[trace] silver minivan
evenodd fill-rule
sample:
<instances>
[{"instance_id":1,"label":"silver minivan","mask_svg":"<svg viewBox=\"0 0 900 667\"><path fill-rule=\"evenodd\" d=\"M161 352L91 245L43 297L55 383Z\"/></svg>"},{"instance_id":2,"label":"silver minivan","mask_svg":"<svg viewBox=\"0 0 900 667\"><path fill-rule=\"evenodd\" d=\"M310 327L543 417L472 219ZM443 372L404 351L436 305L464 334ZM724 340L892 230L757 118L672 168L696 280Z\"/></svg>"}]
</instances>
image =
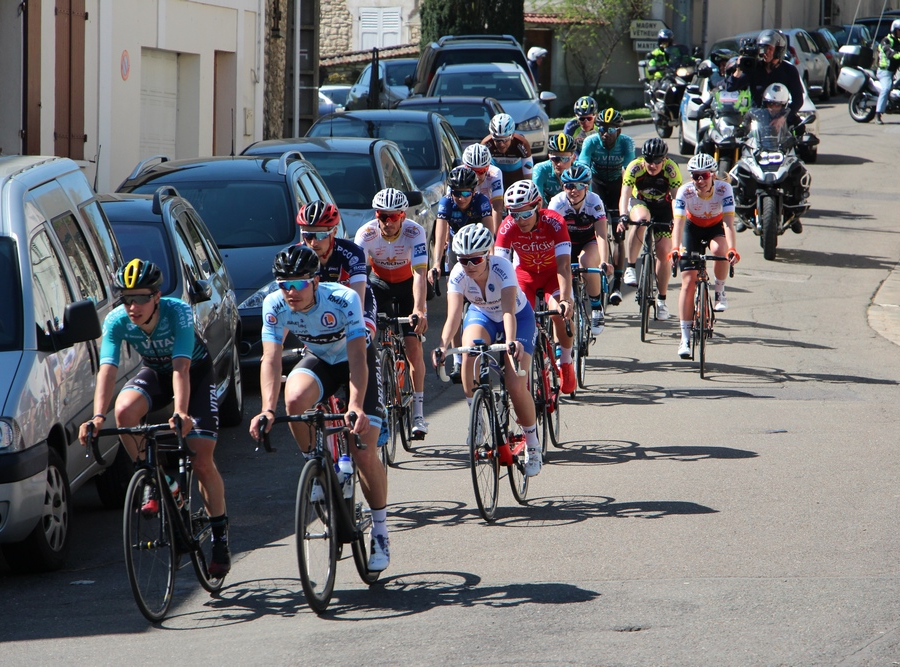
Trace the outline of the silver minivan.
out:
<instances>
[{"instance_id":1,"label":"silver minivan","mask_svg":"<svg viewBox=\"0 0 900 667\"><path fill-rule=\"evenodd\" d=\"M116 450L116 440L101 442L101 453L111 466L105 469L86 456L77 438L78 426L92 416L94 387L99 360L100 322L117 303L112 280L122 261L120 250L94 193L76 163L66 158L30 156L0 157L0 365L0 547L8 564L19 572L61 568L69 548L73 492L95 476L102 503L112 507L120 505L131 462ZM141 359L125 345L117 379L117 391L134 374Z\"/></svg>"}]
</instances>

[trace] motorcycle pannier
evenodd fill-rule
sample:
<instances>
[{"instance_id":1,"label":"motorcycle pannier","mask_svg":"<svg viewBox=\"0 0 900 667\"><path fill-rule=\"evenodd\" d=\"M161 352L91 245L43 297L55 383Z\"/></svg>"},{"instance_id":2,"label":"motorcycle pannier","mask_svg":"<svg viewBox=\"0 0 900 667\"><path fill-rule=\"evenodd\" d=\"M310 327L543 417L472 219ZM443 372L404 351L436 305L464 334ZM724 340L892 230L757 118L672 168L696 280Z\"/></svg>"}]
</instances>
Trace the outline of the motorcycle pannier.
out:
<instances>
[{"instance_id":1,"label":"motorcycle pannier","mask_svg":"<svg viewBox=\"0 0 900 667\"><path fill-rule=\"evenodd\" d=\"M837 81L837 85L852 95L860 91L866 79L865 74L860 70L846 66L841 68L841 71Z\"/></svg>"},{"instance_id":2,"label":"motorcycle pannier","mask_svg":"<svg viewBox=\"0 0 900 667\"><path fill-rule=\"evenodd\" d=\"M839 50L842 55L841 65L847 67L855 67L872 68L874 53L872 48L868 46L856 45L843 45Z\"/></svg>"}]
</instances>

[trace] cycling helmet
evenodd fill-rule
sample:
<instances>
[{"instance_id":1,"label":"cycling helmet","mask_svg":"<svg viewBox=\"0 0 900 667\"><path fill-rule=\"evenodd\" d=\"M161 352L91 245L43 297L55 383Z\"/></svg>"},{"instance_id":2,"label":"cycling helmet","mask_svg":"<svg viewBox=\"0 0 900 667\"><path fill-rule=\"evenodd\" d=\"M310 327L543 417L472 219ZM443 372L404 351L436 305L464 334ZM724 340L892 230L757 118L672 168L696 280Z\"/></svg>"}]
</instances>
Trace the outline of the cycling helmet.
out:
<instances>
[{"instance_id":1,"label":"cycling helmet","mask_svg":"<svg viewBox=\"0 0 900 667\"><path fill-rule=\"evenodd\" d=\"M146 289L156 292L163 282L163 276L158 266L152 262L135 258L119 269L115 279L115 285L119 290Z\"/></svg>"},{"instance_id":2,"label":"cycling helmet","mask_svg":"<svg viewBox=\"0 0 900 667\"><path fill-rule=\"evenodd\" d=\"M489 130L492 136L495 137L502 138L511 137L514 132L515 126L513 119L509 114L502 113L494 116L490 121Z\"/></svg>"},{"instance_id":3,"label":"cycling helmet","mask_svg":"<svg viewBox=\"0 0 900 667\"><path fill-rule=\"evenodd\" d=\"M551 135L548 144L548 152L575 152L575 140L571 135L564 133L560 133L558 134Z\"/></svg>"},{"instance_id":4,"label":"cycling helmet","mask_svg":"<svg viewBox=\"0 0 900 667\"><path fill-rule=\"evenodd\" d=\"M406 195L402 192L393 188L385 188L377 193L371 202L374 209L384 211L405 211L408 207L408 201Z\"/></svg>"},{"instance_id":5,"label":"cycling helmet","mask_svg":"<svg viewBox=\"0 0 900 667\"><path fill-rule=\"evenodd\" d=\"M591 183L592 178L592 174L590 169L584 165L580 164L576 164L563 172L560 177L560 181L564 184L571 183Z\"/></svg>"},{"instance_id":6,"label":"cycling helmet","mask_svg":"<svg viewBox=\"0 0 900 667\"><path fill-rule=\"evenodd\" d=\"M491 155L489 150L485 145L476 143L469 146L464 150L462 158L463 165L475 169L485 168L491 164Z\"/></svg>"},{"instance_id":7,"label":"cycling helmet","mask_svg":"<svg viewBox=\"0 0 900 667\"><path fill-rule=\"evenodd\" d=\"M659 31L657 38L657 44L661 47L664 42L670 44L674 43L674 35L673 31L667 28L664 28Z\"/></svg>"},{"instance_id":8,"label":"cycling helmet","mask_svg":"<svg viewBox=\"0 0 900 667\"><path fill-rule=\"evenodd\" d=\"M537 186L532 180L519 180L512 184L506 191L504 197L504 203L506 207L510 209L517 208L522 208L539 203L541 200L541 196Z\"/></svg>"},{"instance_id":9,"label":"cycling helmet","mask_svg":"<svg viewBox=\"0 0 900 667\"><path fill-rule=\"evenodd\" d=\"M665 141L658 137L654 137L644 142L642 149L642 157L649 160L663 158L668 154L668 147Z\"/></svg>"},{"instance_id":10,"label":"cycling helmet","mask_svg":"<svg viewBox=\"0 0 900 667\"><path fill-rule=\"evenodd\" d=\"M535 61L539 58L547 55L548 51L544 48L535 46L530 48L527 53L528 60Z\"/></svg>"},{"instance_id":11,"label":"cycling helmet","mask_svg":"<svg viewBox=\"0 0 900 667\"><path fill-rule=\"evenodd\" d=\"M781 60L785 53L787 46L787 41L783 33L772 29L762 30L757 39L757 43L758 55L761 59L764 54L766 46L770 45L774 46L773 60Z\"/></svg>"},{"instance_id":12,"label":"cycling helmet","mask_svg":"<svg viewBox=\"0 0 900 667\"><path fill-rule=\"evenodd\" d=\"M890 32L892 33L898 30L900 30L900 19L896 19L891 23Z\"/></svg>"},{"instance_id":13,"label":"cycling helmet","mask_svg":"<svg viewBox=\"0 0 900 667\"><path fill-rule=\"evenodd\" d=\"M772 104L779 104L783 107L789 104L791 100L790 94L786 86L780 83L773 83L766 88L763 94L763 105Z\"/></svg>"},{"instance_id":14,"label":"cycling helmet","mask_svg":"<svg viewBox=\"0 0 900 667\"><path fill-rule=\"evenodd\" d=\"M596 114L598 105L595 99L589 96L583 96L577 100L574 106L574 114L579 117Z\"/></svg>"},{"instance_id":15,"label":"cycling helmet","mask_svg":"<svg viewBox=\"0 0 900 667\"><path fill-rule=\"evenodd\" d=\"M273 264L272 271L276 279L283 279L291 277L304 278L310 278L316 275L320 266L319 257L313 249L307 246L295 245L281 251L277 254Z\"/></svg>"},{"instance_id":16,"label":"cycling helmet","mask_svg":"<svg viewBox=\"0 0 900 667\"><path fill-rule=\"evenodd\" d=\"M297 217L297 224L302 227L311 226L332 228L337 226L340 221L340 213L335 205L321 200L316 200L301 207Z\"/></svg>"},{"instance_id":17,"label":"cycling helmet","mask_svg":"<svg viewBox=\"0 0 900 667\"><path fill-rule=\"evenodd\" d=\"M718 166L715 159L711 156L705 153L694 154L689 161L687 166L688 172L702 171L715 172Z\"/></svg>"},{"instance_id":18,"label":"cycling helmet","mask_svg":"<svg viewBox=\"0 0 900 667\"><path fill-rule=\"evenodd\" d=\"M455 254L464 256L471 255L484 254L490 252L494 242L494 237L490 230L480 223L466 225L456 232L452 241L452 249Z\"/></svg>"},{"instance_id":19,"label":"cycling helmet","mask_svg":"<svg viewBox=\"0 0 900 667\"><path fill-rule=\"evenodd\" d=\"M477 176L473 170L465 166L458 166L451 170L448 179L448 184L451 189L458 190L474 190L477 185Z\"/></svg>"},{"instance_id":20,"label":"cycling helmet","mask_svg":"<svg viewBox=\"0 0 900 667\"><path fill-rule=\"evenodd\" d=\"M623 118L622 113L611 107L602 111L599 118L605 125L615 127L621 127L623 123Z\"/></svg>"}]
</instances>

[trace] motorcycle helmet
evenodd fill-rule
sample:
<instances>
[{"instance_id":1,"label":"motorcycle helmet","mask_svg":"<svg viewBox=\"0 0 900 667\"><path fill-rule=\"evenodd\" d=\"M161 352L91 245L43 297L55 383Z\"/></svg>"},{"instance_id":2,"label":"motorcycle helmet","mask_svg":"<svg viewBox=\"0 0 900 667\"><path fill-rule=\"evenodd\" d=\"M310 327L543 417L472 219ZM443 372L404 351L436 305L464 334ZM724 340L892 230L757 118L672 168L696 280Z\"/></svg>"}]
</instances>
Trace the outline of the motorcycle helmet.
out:
<instances>
[{"instance_id":1,"label":"motorcycle helmet","mask_svg":"<svg viewBox=\"0 0 900 667\"><path fill-rule=\"evenodd\" d=\"M489 149L485 145L476 143L469 146L464 150L462 158L464 166L474 169L482 169L488 167L491 163L491 157Z\"/></svg>"},{"instance_id":2,"label":"motorcycle helmet","mask_svg":"<svg viewBox=\"0 0 900 667\"><path fill-rule=\"evenodd\" d=\"M765 48L771 44L774 48L772 60L782 60L784 56L787 46L787 41L783 33L777 30L769 29L761 31L757 39L758 58L762 60L765 53Z\"/></svg>"},{"instance_id":3,"label":"motorcycle helmet","mask_svg":"<svg viewBox=\"0 0 900 667\"><path fill-rule=\"evenodd\" d=\"M763 106L767 107L774 106L778 106L777 113L784 112L791 100L791 96L786 86L779 83L773 83L766 88L763 94ZM769 113L772 113L771 108Z\"/></svg>"},{"instance_id":4,"label":"motorcycle helmet","mask_svg":"<svg viewBox=\"0 0 900 667\"><path fill-rule=\"evenodd\" d=\"M577 100L574 106L574 112L577 117L592 115L595 115L597 111L597 102L593 97L587 96L583 96Z\"/></svg>"},{"instance_id":5,"label":"motorcycle helmet","mask_svg":"<svg viewBox=\"0 0 900 667\"><path fill-rule=\"evenodd\" d=\"M314 226L321 227L332 228L337 226L340 220L340 215L338 209L334 204L320 200L316 200L301 207L297 217L297 224L302 227L310 227Z\"/></svg>"},{"instance_id":6,"label":"motorcycle helmet","mask_svg":"<svg viewBox=\"0 0 900 667\"><path fill-rule=\"evenodd\" d=\"M551 136L548 143L548 151L561 153L566 152L575 152L575 139L571 135L564 133L559 133Z\"/></svg>"},{"instance_id":7,"label":"motorcycle helmet","mask_svg":"<svg viewBox=\"0 0 900 667\"><path fill-rule=\"evenodd\" d=\"M512 184L506 191L504 197L504 204L508 209L521 208L538 204L541 200L541 195L535 183L530 180L519 180Z\"/></svg>"},{"instance_id":8,"label":"motorcycle helmet","mask_svg":"<svg viewBox=\"0 0 900 667\"><path fill-rule=\"evenodd\" d=\"M711 60L703 60L698 66L697 71L697 75L701 78L706 78L710 77L714 73L715 69L713 64Z\"/></svg>"},{"instance_id":9,"label":"motorcycle helmet","mask_svg":"<svg viewBox=\"0 0 900 667\"><path fill-rule=\"evenodd\" d=\"M527 53L528 60L532 61L536 61L538 58L546 56L548 52L545 48L535 46L530 48Z\"/></svg>"},{"instance_id":10,"label":"motorcycle helmet","mask_svg":"<svg viewBox=\"0 0 900 667\"><path fill-rule=\"evenodd\" d=\"M513 119L509 114L502 113L494 116L490 121L489 130L491 134L494 138L507 138L512 136L514 132L515 126Z\"/></svg>"},{"instance_id":11,"label":"motorcycle helmet","mask_svg":"<svg viewBox=\"0 0 900 667\"><path fill-rule=\"evenodd\" d=\"M674 43L674 35L673 31L667 28L664 28L659 31L657 38L658 47L662 48L664 43L668 46Z\"/></svg>"},{"instance_id":12,"label":"motorcycle helmet","mask_svg":"<svg viewBox=\"0 0 900 667\"><path fill-rule=\"evenodd\" d=\"M893 33L896 31L900 30L900 19L896 19L891 23L890 32Z\"/></svg>"},{"instance_id":13,"label":"motorcycle helmet","mask_svg":"<svg viewBox=\"0 0 900 667\"><path fill-rule=\"evenodd\" d=\"M376 211L406 211L408 207L408 201L406 195L402 192L393 188L385 188L377 193L373 199L372 206Z\"/></svg>"},{"instance_id":14,"label":"motorcycle helmet","mask_svg":"<svg viewBox=\"0 0 900 667\"><path fill-rule=\"evenodd\" d=\"M563 172L560 177L560 180L564 185L568 183L579 183L590 184L592 179L592 174L590 169L584 165L580 164L576 164Z\"/></svg>"},{"instance_id":15,"label":"motorcycle helmet","mask_svg":"<svg viewBox=\"0 0 900 667\"><path fill-rule=\"evenodd\" d=\"M740 65L740 56L734 56L728 60L725 66L725 76L730 76Z\"/></svg>"},{"instance_id":16,"label":"motorcycle helmet","mask_svg":"<svg viewBox=\"0 0 900 667\"><path fill-rule=\"evenodd\" d=\"M301 278L310 278L316 275L320 266L319 257L313 249L307 246L296 245L277 253L272 269L273 274L276 279L283 279L292 277Z\"/></svg>"},{"instance_id":17,"label":"motorcycle helmet","mask_svg":"<svg viewBox=\"0 0 900 667\"><path fill-rule=\"evenodd\" d=\"M149 289L153 292L158 291L163 281L163 277L159 268L155 263L137 258L135 258L119 269L115 278L115 286L120 290Z\"/></svg>"},{"instance_id":18,"label":"motorcycle helmet","mask_svg":"<svg viewBox=\"0 0 900 667\"><path fill-rule=\"evenodd\" d=\"M454 236L451 245L453 252L458 255L465 256L483 254L489 253L494 242L493 233L481 223L464 225Z\"/></svg>"},{"instance_id":19,"label":"motorcycle helmet","mask_svg":"<svg viewBox=\"0 0 900 667\"><path fill-rule=\"evenodd\" d=\"M448 185L453 190L465 191L467 190L471 191L475 189L477 185L477 176L473 170L465 166L461 166L453 168L448 177Z\"/></svg>"},{"instance_id":20,"label":"motorcycle helmet","mask_svg":"<svg viewBox=\"0 0 900 667\"><path fill-rule=\"evenodd\" d=\"M700 153L694 155L689 161L687 166L688 172L715 172L717 169L717 165L716 161L712 156L705 153Z\"/></svg>"},{"instance_id":21,"label":"motorcycle helmet","mask_svg":"<svg viewBox=\"0 0 900 667\"><path fill-rule=\"evenodd\" d=\"M733 57L737 55L735 52L729 49L721 48L713 50L710 54L709 59L714 66L719 67L723 63L728 61Z\"/></svg>"},{"instance_id":22,"label":"motorcycle helmet","mask_svg":"<svg viewBox=\"0 0 900 667\"><path fill-rule=\"evenodd\" d=\"M658 137L654 137L644 142L642 149L642 157L646 160L650 161L665 157L668 153L668 147L665 141Z\"/></svg>"}]
</instances>

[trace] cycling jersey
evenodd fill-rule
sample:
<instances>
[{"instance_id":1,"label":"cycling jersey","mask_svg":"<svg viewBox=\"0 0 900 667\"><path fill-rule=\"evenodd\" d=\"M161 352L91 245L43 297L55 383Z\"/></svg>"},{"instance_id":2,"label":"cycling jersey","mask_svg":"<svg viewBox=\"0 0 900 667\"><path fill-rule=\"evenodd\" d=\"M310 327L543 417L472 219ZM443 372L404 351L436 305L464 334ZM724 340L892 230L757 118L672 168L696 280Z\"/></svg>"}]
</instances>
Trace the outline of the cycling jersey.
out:
<instances>
[{"instance_id":1,"label":"cycling jersey","mask_svg":"<svg viewBox=\"0 0 900 667\"><path fill-rule=\"evenodd\" d=\"M427 268L427 255L426 236L424 228L413 220L405 219L397 237L391 241L384 238L381 233L378 220L375 219L360 227L355 236L355 243L362 248L371 264L374 275L387 283L398 283L411 278L415 270Z\"/></svg>"},{"instance_id":2,"label":"cycling jersey","mask_svg":"<svg viewBox=\"0 0 900 667\"><path fill-rule=\"evenodd\" d=\"M493 212L490 201L485 195L475 192L467 209L463 210L458 207L452 197L448 196L442 198L438 205L437 218L447 220L451 236L462 227L474 222L480 222L484 217L491 218Z\"/></svg>"},{"instance_id":3,"label":"cycling jersey","mask_svg":"<svg viewBox=\"0 0 900 667\"><path fill-rule=\"evenodd\" d=\"M571 256L571 242L565 221L558 213L549 209L539 209L537 213L538 221L530 232L522 232L511 216L507 216L500 225L495 244L495 254L510 260L514 250L517 260L517 271L534 274L556 274L557 270L556 256Z\"/></svg>"},{"instance_id":4,"label":"cycling jersey","mask_svg":"<svg viewBox=\"0 0 900 667\"><path fill-rule=\"evenodd\" d=\"M635 152L634 143L631 137L620 133L611 149L605 147L600 134L592 134L586 138L576 161L590 168L595 179L607 182L614 182L622 179L624 166L631 164L635 158Z\"/></svg>"},{"instance_id":5,"label":"cycling jersey","mask_svg":"<svg viewBox=\"0 0 900 667\"><path fill-rule=\"evenodd\" d=\"M138 325L131 322L124 305L118 306L105 318L100 353L100 365L108 364L119 367L121 344L124 340L142 357L144 365L158 372L171 374L173 370L172 361L177 358L189 358L192 365L210 358L206 346L195 330L191 306L176 298L162 297L159 302L157 324L152 333L145 333Z\"/></svg>"},{"instance_id":6,"label":"cycling jersey","mask_svg":"<svg viewBox=\"0 0 900 667\"><path fill-rule=\"evenodd\" d=\"M589 242L596 240L595 222L600 219L606 219L605 208L601 199L596 193L588 192L581 203L580 210L576 211L575 207L568 201L565 191L555 196L549 203L549 209L557 212L565 219L573 248L581 248Z\"/></svg>"},{"instance_id":7,"label":"cycling jersey","mask_svg":"<svg viewBox=\"0 0 900 667\"><path fill-rule=\"evenodd\" d=\"M364 317L373 327L376 320L376 304L374 294L371 287L368 283L366 257L364 252L358 245L347 239L335 238L331 254L326 262L321 265L317 274L322 282L336 282L348 287L361 282L366 284L364 310Z\"/></svg>"},{"instance_id":8,"label":"cycling jersey","mask_svg":"<svg viewBox=\"0 0 900 667\"><path fill-rule=\"evenodd\" d=\"M585 131L576 117L567 121L564 127L563 132L573 137L576 145L576 156L579 155L587 138L597 134L596 125L589 130Z\"/></svg>"},{"instance_id":9,"label":"cycling jersey","mask_svg":"<svg viewBox=\"0 0 900 667\"><path fill-rule=\"evenodd\" d=\"M549 202L554 196L563 191L563 187L559 177L555 171L552 161L547 160L536 165L532 173L532 180L537 186L545 202Z\"/></svg>"},{"instance_id":10,"label":"cycling jersey","mask_svg":"<svg viewBox=\"0 0 900 667\"><path fill-rule=\"evenodd\" d=\"M491 154L493 163L502 173L504 189L519 180L530 179L533 167L530 145L525 137L519 134L513 134L512 139L505 150L501 152L491 137L484 139L481 143L487 146Z\"/></svg>"},{"instance_id":11,"label":"cycling jersey","mask_svg":"<svg viewBox=\"0 0 900 667\"><path fill-rule=\"evenodd\" d=\"M494 322L502 323L503 315L501 296L502 288L516 287L516 296L515 313L519 313L528 303L522 290L518 284L514 267L508 259L500 256L488 256L486 260L489 264L487 281L483 292L474 279L470 278L461 264L456 264L450 274L447 285L447 291L462 294L470 304L470 309L475 308L483 312Z\"/></svg>"},{"instance_id":12,"label":"cycling jersey","mask_svg":"<svg viewBox=\"0 0 900 667\"><path fill-rule=\"evenodd\" d=\"M632 197L651 204L666 204L670 189L676 189L682 185L682 179L680 171L675 162L667 158L658 174L652 176L647 170L643 158L637 158L627 165L623 178L623 186L632 187Z\"/></svg>"},{"instance_id":13,"label":"cycling jersey","mask_svg":"<svg viewBox=\"0 0 900 667\"><path fill-rule=\"evenodd\" d=\"M673 203L675 215L679 217L686 217L691 223L700 227L711 227L721 222L725 213L734 213L735 209L732 186L728 182L721 180L716 180L711 195L708 199L699 195L693 182L686 183L679 188Z\"/></svg>"},{"instance_id":14,"label":"cycling jersey","mask_svg":"<svg viewBox=\"0 0 900 667\"><path fill-rule=\"evenodd\" d=\"M366 336L359 297L355 291L337 283L320 283L316 289L315 305L307 312L295 312L290 309L281 290L269 294L264 300L262 308L262 322L261 341L283 345L285 330L290 331L318 358L330 364L347 361L347 341Z\"/></svg>"},{"instance_id":15,"label":"cycling jersey","mask_svg":"<svg viewBox=\"0 0 900 667\"><path fill-rule=\"evenodd\" d=\"M501 171L495 165L489 165L488 170L482 181L475 187L475 192L484 195L492 202L496 200L502 201L505 190L503 186L503 176ZM447 195L449 195L450 189L448 186L447 191Z\"/></svg>"}]
</instances>

